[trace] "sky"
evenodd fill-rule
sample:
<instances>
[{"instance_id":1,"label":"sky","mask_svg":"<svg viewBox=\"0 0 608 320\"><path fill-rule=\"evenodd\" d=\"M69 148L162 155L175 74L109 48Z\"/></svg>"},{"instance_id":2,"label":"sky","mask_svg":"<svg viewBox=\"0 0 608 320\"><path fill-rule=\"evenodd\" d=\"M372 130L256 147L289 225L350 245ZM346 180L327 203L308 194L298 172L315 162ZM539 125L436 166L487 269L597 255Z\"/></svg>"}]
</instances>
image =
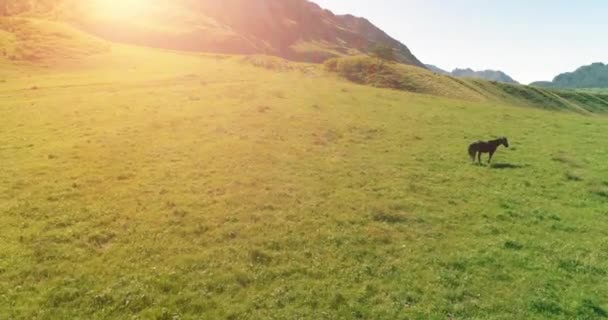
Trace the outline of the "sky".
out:
<instances>
[{"instance_id":1,"label":"sky","mask_svg":"<svg viewBox=\"0 0 608 320\"><path fill-rule=\"evenodd\" d=\"M393 37L406 45L423 63L435 65L446 70L468 67L477 70L491 69L504 71L516 80L526 84L534 81L551 80L560 73L572 71L581 66L597 62L608 63L608 1L602 0L430 0L311 0L337 14L348 13L366 18Z\"/></svg>"}]
</instances>

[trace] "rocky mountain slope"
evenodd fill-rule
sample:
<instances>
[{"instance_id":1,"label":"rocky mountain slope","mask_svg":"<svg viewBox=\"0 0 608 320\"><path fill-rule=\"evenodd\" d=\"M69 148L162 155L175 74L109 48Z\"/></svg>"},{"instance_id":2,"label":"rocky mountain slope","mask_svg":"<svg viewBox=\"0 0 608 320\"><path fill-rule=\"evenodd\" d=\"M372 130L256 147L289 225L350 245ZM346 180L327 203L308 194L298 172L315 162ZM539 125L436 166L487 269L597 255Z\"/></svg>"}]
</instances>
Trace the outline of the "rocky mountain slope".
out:
<instances>
[{"instance_id":1,"label":"rocky mountain slope","mask_svg":"<svg viewBox=\"0 0 608 320\"><path fill-rule=\"evenodd\" d=\"M451 72L446 71L440 68L433 65L425 65L428 69L438 74L446 75L450 75L455 77L464 78L474 78L505 83L517 84L518 82L502 71L492 70L475 71L469 68L463 69L455 69Z\"/></svg>"},{"instance_id":2,"label":"rocky mountain slope","mask_svg":"<svg viewBox=\"0 0 608 320\"><path fill-rule=\"evenodd\" d=\"M336 15L307 0L159 0L150 0L138 9L127 3L137 3L131 0L120 4L110 4L100 1L54 0L3 0L0 4L0 15L49 15L69 22L88 32L108 40L167 49L213 52L231 54L271 54L298 61L320 62L332 57L368 53L377 43L394 47L397 60L402 63L424 67L405 45L394 39L366 19L347 15Z\"/></svg>"},{"instance_id":3,"label":"rocky mountain slope","mask_svg":"<svg viewBox=\"0 0 608 320\"><path fill-rule=\"evenodd\" d=\"M608 88L608 65L601 63L593 63L593 64L581 67L573 72L563 73L554 78L554 80L550 82L543 81L532 83L531 85L542 87L565 88L574 88L578 89L583 88Z\"/></svg>"}]
</instances>

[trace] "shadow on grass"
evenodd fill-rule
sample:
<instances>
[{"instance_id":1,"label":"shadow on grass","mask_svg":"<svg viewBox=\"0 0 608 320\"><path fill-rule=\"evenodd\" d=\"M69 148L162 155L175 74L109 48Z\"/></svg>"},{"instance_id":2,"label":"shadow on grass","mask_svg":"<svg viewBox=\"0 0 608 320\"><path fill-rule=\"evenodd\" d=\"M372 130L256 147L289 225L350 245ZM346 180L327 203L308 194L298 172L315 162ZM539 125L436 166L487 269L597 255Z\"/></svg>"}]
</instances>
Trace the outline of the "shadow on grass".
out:
<instances>
[{"instance_id":1,"label":"shadow on grass","mask_svg":"<svg viewBox=\"0 0 608 320\"><path fill-rule=\"evenodd\" d=\"M502 170L513 169L522 169L527 167L527 165L519 165L507 163L494 163L496 164L491 164L490 167L492 169Z\"/></svg>"}]
</instances>

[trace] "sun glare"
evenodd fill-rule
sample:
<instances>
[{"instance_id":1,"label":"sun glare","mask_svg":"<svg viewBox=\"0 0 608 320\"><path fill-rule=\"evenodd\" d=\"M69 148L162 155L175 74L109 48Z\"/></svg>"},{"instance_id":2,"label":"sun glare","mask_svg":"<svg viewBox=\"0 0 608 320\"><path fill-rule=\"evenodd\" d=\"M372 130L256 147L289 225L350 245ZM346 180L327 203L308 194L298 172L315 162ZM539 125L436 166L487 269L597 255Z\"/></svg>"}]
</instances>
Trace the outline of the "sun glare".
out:
<instances>
[{"instance_id":1,"label":"sun glare","mask_svg":"<svg viewBox=\"0 0 608 320\"><path fill-rule=\"evenodd\" d=\"M95 13L98 15L119 19L124 19L135 18L144 14L149 8L151 1L147 0L93 0L93 6L96 11Z\"/></svg>"}]
</instances>

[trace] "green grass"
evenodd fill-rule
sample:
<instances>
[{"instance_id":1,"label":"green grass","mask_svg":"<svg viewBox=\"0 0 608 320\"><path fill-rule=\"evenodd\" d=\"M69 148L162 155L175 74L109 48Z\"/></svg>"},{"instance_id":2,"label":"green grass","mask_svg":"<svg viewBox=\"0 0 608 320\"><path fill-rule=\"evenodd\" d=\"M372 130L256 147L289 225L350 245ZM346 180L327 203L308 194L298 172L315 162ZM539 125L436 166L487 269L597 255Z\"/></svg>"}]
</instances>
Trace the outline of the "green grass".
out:
<instances>
[{"instance_id":1,"label":"green grass","mask_svg":"<svg viewBox=\"0 0 608 320\"><path fill-rule=\"evenodd\" d=\"M581 92L589 93L593 93L608 94L608 88L591 88L587 89L576 89L576 91Z\"/></svg>"},{"instance_id":2,"label":"green grass","mask_svg":"<svg viewBox=\"0 0 608 320\"><path fill-rule=\"evenodd\" d=\"M608 148L604 142L608 126L606 117L511 106L511 97L462 100L359 85L341 79L317 66L293 65L272 59L183 54L113 46L111 52L65 63L60 67L0 62L3 72L0 90L0 318L13 319L269 319L598 319L607 317L608 227ZM471 165L465 150L471 141L507 135L513 147L499 150L493 167ZM436 89L462 93L460 86L440 88Z\"/></svg>"}]
</instances>

